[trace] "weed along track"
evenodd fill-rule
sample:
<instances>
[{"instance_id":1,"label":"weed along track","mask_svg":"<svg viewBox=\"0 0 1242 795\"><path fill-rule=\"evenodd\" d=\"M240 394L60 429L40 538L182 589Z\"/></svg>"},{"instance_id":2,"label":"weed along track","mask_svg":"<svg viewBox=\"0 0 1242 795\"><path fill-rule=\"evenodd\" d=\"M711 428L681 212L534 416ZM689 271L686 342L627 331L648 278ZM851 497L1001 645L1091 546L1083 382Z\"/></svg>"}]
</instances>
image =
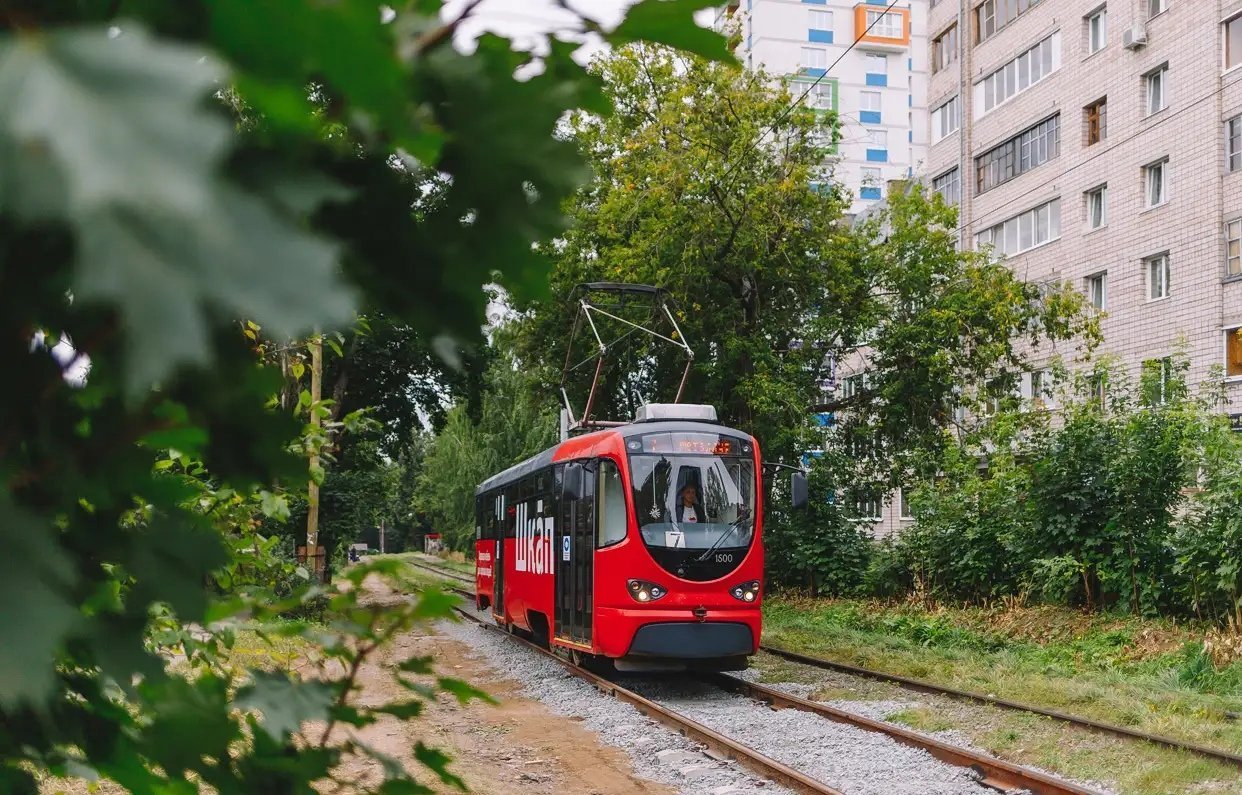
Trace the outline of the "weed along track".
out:
<instances>
[{"instance_id":1,"label":"weed along track","mask_svg":"<svg viewBox=\"0 0 1242 795\"><path fill-rule=\"evenodd\" d=\"M1024 791L1040 795L1094 795L1095 791L1046 774L948 744L893 725L820 704L722 673L695 677L662 675L619 680L598 675L518 636L505 638L557 664L603 693L629 704L648 718L708 748L707 753L718 760L732 760L760 776L798 793L877 795L884 793L918 793L922 795L953 795L974 793ZM478 626L502 635L504 631L463 605L458 612ZM411 561L411 565L463 584L469 579L441 568ZM449 589L472 601L474 593L454 585ZM696 770L694 753L685 753L686 770Z\"/></svg>"},{"instance_id":2,"label":"weed along track","mask_svg":"<svg viewBox=\"0 0 1242 795\"><path fill-rule=\"evenodd\" d=\"M1035 706L942 686L927 682L806 655L764 644L760 647L762 651L789 661L818 668L890 683L912 691L937 695L979 703L1007 710L1029 713L1051 718L1085 730L1118 737L1128 740L1136 740L1198 755L1242 769L1242 755L1168 738Z\"/></svg>"}]
</instances>

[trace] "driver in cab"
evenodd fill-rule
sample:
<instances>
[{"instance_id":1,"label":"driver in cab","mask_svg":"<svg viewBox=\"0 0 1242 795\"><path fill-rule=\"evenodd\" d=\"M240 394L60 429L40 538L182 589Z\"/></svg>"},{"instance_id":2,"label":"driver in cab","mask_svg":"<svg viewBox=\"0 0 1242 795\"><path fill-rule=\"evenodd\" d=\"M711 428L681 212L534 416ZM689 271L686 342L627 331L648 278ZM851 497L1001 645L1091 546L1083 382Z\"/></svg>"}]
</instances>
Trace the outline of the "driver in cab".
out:
<instances>
[{"instance_id":1,"label":"driver in cab","mask_svg":"<svg viewBox=\"0 0 1242 795\"><path fill-rule=\"evenodd\" d=\"M680 523L698 523L707 521L707 516L697 499L697 488L691 484L684 486L680 493L681 498L676 505L676 520Z\"/></svg>"}]
</instances>

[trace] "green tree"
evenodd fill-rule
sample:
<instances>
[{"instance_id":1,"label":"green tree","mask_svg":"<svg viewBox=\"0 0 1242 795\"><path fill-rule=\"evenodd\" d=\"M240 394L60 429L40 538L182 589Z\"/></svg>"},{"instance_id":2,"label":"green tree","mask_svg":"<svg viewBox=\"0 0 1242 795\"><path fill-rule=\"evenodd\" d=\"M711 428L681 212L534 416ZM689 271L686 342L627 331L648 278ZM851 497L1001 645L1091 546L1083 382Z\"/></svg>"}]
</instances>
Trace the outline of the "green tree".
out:
<instances>
[{"instance_id":1,"label":"green tree","mask_svg":"<svg viewBox=\"0 0 1242 795\"><path fill-rule=\"evenodd\" d=\"M411 624L445 612L448 603L430 592L406 606L378 608L358 602L362 577L394 573L388 563L354 569L328 600L337 619L320 651L350 673L307 682L257 671L242 681L218 661L242 610L263 619L283 605L241 589L207 587L237 564L253 516L286 512L266 484L306 482L306 461L289 451L316 444L291 412L271 411L281 374L259 366L237 323L250 318L275 340L348 327L360 305L432 339L445 334L474 340L484 315L481 285L497 280L519 298L541 293L544 256L532 247L566 228L562 204L582 182L582 159L555 131L564 114L580 107L607 114L598 81L571 61L574 43L552 42L539 74L524 80L513 73L532 59L497 36L484 36L470 55L450 46L461 19L441 21L435 0L394 3L395 16L384 22L375 4L353 0L183 0L18 0L0 6L0 365L8 386L0 400L0 600L0 791L34 793L36 772L99 774L134 792L307 793L328 780L344 755L368 750L329 731L302 737L303 721L360 727L385 714L414 717L421 707L411 674L431 672L427 660L408 660L395 673L413 700L370 706L357 704L356 672L364 658ZM644 1L607 38L614 46L645 38L724 57L723 40L690 21L701 0ZM408 771L388 765L384 792L425 792ZM439 753L419 745L413 753L448 785L460 786ZM173 649L187 657L191 674L166 670ZM73 340L70 364L46 349L60 340ZM75 385L65 375L89 359L89 377ZM299 402L298 417L332 410ZM209 628L208 640L187 630L189 622ZM465 698L469 689L439 681Z\"/></svg>"},{"instance_id":2,"label":"green tree","mask_svg":"<svg viewBox=\"0 0 1242 795\"><path fill-rule=\"evenodd\" d=\"M485 479L556 443L557 411L550 394L546 398L524 363L513 354L506 330L502 328L489 366L484 376L484 388L480 418L477 423L472 421L464 404L455 405L448 413L445 424L429 445L414 495L415 503L427 511L452 548L471 549L474 537L474 488Z\"/></svg>"}]
</instances>

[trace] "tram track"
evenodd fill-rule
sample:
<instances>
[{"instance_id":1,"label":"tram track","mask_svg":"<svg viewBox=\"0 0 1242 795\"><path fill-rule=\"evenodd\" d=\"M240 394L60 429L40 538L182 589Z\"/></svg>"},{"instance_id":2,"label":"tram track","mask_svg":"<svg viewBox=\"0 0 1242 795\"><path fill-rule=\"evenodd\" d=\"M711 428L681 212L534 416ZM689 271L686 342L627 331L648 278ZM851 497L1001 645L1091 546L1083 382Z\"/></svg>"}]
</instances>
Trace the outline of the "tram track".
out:
<instances>
[{"instance_id":1,"label":"tram track","mask_svg":"<svg viewBox=\"0 0 1242 795\"><path fill-rule=\"evenodd\" d=\"M763 643L761 651L786 660L808 666L895 685L910 691L940 696L994 707L1005 710L1040 715L1094 733L1113 736L1130 741L1138 741L1192 754L1242 769L1242 754L1237 754L1160 735L1152 734L1033 705L939 685L933 683L815 657ZM420 568L473 585L473 580L450 571L414 562Z\"/></svg>"},{"instance_id":2,"label":"tram track","mask_svg":"<svg viewBox=\"0 0 1242 795\"><path fill-rule=\"evenodd\" d=\"M904 745L918 749L947 764L968 769L980 785L1001 792L1025 791L1037 795L1096 795L1096 791L1052 776L974 751L951 745L921 734L725 674L711 674L702 679L707 684L773 709L792 709L812 714L835 723L882 735ZM616 682L573 663L524 638L509 633L464 607L458 607L459 614L483 628L505 634L535 652L554 660L575 676L587 682L600 691L631 705L641 714L701 743L717 755L735 760L747 768L796 792L820 795L847 795L841 791L757 750ZM414 561L408 563L456 582L473 584L473 580L455 572ZM473 600L474 593L453 585L448 589L467 599Z\"/></svg>"}]
</instances>

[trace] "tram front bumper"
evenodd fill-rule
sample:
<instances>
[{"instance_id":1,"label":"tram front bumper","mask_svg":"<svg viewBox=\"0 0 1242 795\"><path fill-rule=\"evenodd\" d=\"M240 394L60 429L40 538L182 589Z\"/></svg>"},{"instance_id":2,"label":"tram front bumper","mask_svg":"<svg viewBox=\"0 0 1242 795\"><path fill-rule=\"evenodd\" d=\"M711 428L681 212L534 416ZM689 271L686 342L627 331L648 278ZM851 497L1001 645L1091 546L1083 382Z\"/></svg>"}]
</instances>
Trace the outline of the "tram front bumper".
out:
<instances>
[{"instance_id":1,"label":"tram front bumper","mask_svg":"<svg viewBox=\"0 0 1242 795\"><path fill-rule=\"evenodd\" d=\"M610 657L632 656L689 659L708 659L751 655L757 651L761 622L758 609L708 609L703 620L697 620L691 609L632 609L599 607L596 614L595 638L603 654Z\"/></svg>"}]
</instances>

